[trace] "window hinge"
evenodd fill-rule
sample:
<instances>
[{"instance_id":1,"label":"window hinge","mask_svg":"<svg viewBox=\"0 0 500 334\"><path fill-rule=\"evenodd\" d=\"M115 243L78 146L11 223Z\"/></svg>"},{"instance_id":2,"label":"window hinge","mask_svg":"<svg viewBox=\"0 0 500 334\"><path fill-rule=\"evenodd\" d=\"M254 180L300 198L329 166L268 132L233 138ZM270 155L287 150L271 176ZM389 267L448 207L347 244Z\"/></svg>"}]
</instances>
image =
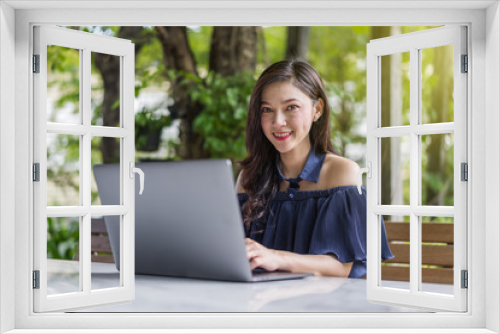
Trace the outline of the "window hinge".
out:
<instances>
[{"instance_id":1,"label":"window hinge","mask_svg":"<svg viewBox=\"0 0 500 334\"><path fill-rule=\"evenodd\" d=\"M33 56L33 73L40 73L40 55L36 54L34 55Z\"/></svg>"},{"instance_id":2,"label":"window hinge","mask_svg":"<svg viewBox=\"0 0 500 334\"><path fill-rule=\"evenodd\" d=\"M38 270L34 270L33 273L33 289L40 289L40 271Z\"/></svg>"},{"instance_id":3,"label":"window hinge","mask_svg":"<svg viewBox=\"0 0 500 334\"><path fill-rule=\"evenodd\" d=\"M463 289L467 289L468 287L468 271L466 270L462 270L461 273L461 288Z\"/></svg>"},{"instance_id":4,"label":"window hinge","mask_svg":"<svg viewBox=\"0 0 500 334\"><path fill-rule=\"evenodd\" d=\"M461 57L461 73L468 73L468 56L464 54L462 54Z\"/></svg>"},{"instance_id":5,"label":"window hinge","mask_svg":"<svg viewBox=\"0 0 500 334\"><path fill-rule=\"evenodd\" d=\"M40 163L34 163L33 166L33 181L38 182L40 181Z\"/></svg>"},{"instance_id":6,"label":"window hinge","mask_svg":"<svg viewBox=\"0 0 500 334\"><path fill-rule=\"evenodd\" d=\"M468 181L468 164L466 163L461 163L461 181Z\"/></svg>"}]
</instances>

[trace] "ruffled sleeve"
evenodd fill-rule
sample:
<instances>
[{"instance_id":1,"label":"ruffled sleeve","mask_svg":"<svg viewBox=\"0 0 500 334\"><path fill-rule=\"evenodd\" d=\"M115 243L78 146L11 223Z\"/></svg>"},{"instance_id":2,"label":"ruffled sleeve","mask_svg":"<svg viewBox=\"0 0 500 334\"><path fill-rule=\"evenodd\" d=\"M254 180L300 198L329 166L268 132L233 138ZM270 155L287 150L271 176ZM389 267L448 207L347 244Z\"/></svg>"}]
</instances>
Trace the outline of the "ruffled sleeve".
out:
<instances>
[{"instance_id":1,"label":"ruffled sleeve","mask_svg":"<svg viewBox=\"0 0 500 334\"><path fill-rule=\"evenodd\" d=\"M330 196L324 201L319 209L316 217L309 250L309 254L334 254L340 262L346 263L353 262L353 266L350 273L349 277L363 277L366 273L367 246L366 209L366 190L363 186L361 196L358 192L356 187L349 187L335 193ZM389 247L384 225L382 223L382 249L381 249L382 261L393 257Z\"/></svg>"},{"instance_id":2,"label":"ruffled sleeve","mask_svg":"<svg viewBox=\"0 0 500 334\"><path fill-rule=\"evenodd\" d=\"M266 222L253 222L248 235L251 238L272 249L292 251L301 254L334 254L340 262L346 263L354 262L349 277L359 278L366 275L367 240L366 216L367 212L366 201L366 189L362 186L362 195L358 193L356 186L345 186L331 189L314 191L300 191L292 194L283 192L278 193L272 202L269 215ZM387 239L384 224L382 224L381 235L382 239L381 258L385 260L393 257ZM238 197L241 207L249 197L239 193Z\"/></svg>"}]
</instances>

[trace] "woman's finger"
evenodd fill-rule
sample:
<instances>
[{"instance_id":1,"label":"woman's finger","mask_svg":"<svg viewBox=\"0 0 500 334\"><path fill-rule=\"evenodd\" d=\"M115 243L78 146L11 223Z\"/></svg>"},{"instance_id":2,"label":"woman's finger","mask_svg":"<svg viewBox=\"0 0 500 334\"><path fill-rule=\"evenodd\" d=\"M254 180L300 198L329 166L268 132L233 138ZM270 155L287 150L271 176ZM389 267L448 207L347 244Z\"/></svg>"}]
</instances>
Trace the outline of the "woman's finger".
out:
<instances>
[{"instance_id":1,"label":"woman's finger","mask_svg":"<svg viewBox=\"0 0 500 334\"><path fill-rule=\"evenodd\" d=\"M254 257L250 262L250 266L251 270L255 269L256 268L261 267L263 263L262 262L262 258L260 257Z\"/></svg>"},{"instance_id":2,"label":"woman's finger","mask_svg":"<svg viewBox=\"0 0 500 334\"><path fill-rule=\"evenodd\" d=\"M248 253L252 251L253 250L258 249L253 245L246 245L246 252Z\"/></svg>"},{"instance_id":3,"label":"woman's finger","mask_svg":"<svg viewBox=\"0 0 500 334\"><path fill-rule=\"evenodd\" d=\"M248 259L252 259L263 255L262 252L262 250L256 249L252 249L247 251L247 255Z\"/></svg>"}]
</instances>

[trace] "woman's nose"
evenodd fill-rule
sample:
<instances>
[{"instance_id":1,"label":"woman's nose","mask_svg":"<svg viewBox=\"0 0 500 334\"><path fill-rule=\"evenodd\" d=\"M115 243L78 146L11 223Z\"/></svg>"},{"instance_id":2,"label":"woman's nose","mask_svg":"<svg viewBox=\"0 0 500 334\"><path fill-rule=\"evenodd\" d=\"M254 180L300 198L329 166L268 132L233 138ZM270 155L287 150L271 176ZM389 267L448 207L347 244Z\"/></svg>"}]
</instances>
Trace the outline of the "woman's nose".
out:
<instances>
[{"instance_id":1,"label":"woman's nose","mask_svg":"<svg viewBox=\"0 0 500 334\"><path fill-rule=\"evenodd\" d=\"M276 125L281 126L286 124L286 118L284 114L285 113L279 112L275 112L274 114L274 118L273 123Z\"/></svg>"}]
</instances>

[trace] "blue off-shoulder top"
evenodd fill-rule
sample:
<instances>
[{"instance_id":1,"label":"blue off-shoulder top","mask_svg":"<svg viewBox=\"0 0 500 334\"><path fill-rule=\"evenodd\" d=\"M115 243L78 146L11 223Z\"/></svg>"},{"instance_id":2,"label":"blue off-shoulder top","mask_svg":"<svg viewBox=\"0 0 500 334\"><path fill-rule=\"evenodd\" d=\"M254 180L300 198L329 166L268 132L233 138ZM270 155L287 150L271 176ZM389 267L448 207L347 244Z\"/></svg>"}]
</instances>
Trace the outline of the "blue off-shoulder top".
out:
<instances>
[{"instance_id":1,"label":"blue off-shoulder top","mask_svg":"<svg viewBox=\"0 0 500 334\"><path fill-rule=\"evenodd\" d=\"M366 241L367 237L366 222L366 189L362 186L362 195L358 193L356 186L343 186L324 190L300 191L298 183L302 180L317 182L326 154L316 154L312 148L305 166L297 179L288 179L283 176L277 163L280 182L286 180L290 182L290 186L286 192L278 192L270 203L266 217L266 221L260 220L253 221L246 233L248 237L271 249L291 251L300 254L334 254L340 262L346 263L354 262L349 277L354 278L360 278L366 275ZM383 260L394 257L390 250L384 226L382 222L382 242L381 255ZM240 193L238 197L241 208L248 199L248 195Z\"/></svg>"}]
</instances>

